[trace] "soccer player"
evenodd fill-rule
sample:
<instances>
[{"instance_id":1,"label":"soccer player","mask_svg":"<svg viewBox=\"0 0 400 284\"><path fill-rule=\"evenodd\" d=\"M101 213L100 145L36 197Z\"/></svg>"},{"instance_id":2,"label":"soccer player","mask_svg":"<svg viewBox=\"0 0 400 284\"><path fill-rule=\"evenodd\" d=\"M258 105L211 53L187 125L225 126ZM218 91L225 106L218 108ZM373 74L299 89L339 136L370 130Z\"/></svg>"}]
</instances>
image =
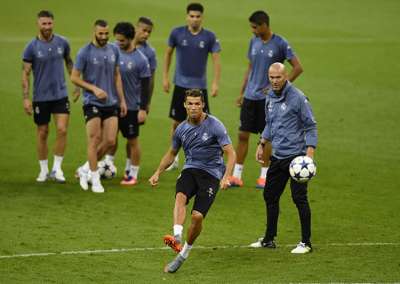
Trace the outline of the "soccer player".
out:
<instances>
[{"instance_id":1,"label":"soccer player","mask_svg":"<svg viewBox=\"0 0 400 284\"><path fill-rule=\"evenodd\" d=\"M187 6L187 25L173 29L169 37L168 44L165 55L163 74L163 90L168 93L170 89L169 72L172 56L175 48L176 50L176 66L174 80L175 85L170 107L169 116L173 121L171 132L172 136L178 124L186 119L186 111L183 104L186 89L198 88L204 93L205 103L205 111L209 113L206 73L208 54L211 53L213 64L214 74L211 89L211 94L213 97L217 96L221 69L220 64L220 57L219 53L221 49L219 42L214 33L202 27L204 7L198 3L192 3ZM171 170L178 167L178 156L176 156L175 162L166 170Z\"/></svg>"},{"instance_id":2,"label":"soccer player","mask_svg":"<svg viewBox=\"0 0 400 284\"><path fill-rule=\"evenodd\" d=\"M37 178L37 182L45 182L49 177L61 183L65 183L65 178L61 166L66 146L68 122L69 122L69 103L67 90L64 73L64 62L69 74L74 66L70 56L70 46L67 40L63 37L53 33L54 21L54 16L51 11L42 10L37 15L37 25L39 31L37 37L30 41L23 53L22 87L23 89L23 105L25 112L29 115L33 115L34 121L37 126L37 149L40 167L40 172ZM48 147L47 143L51 114L53 114L56 128L56 139L54 149L54 161L52 170L49 176L48 159ZM32 69L34 81L32 102L29 97L30 81L30 74ZM79 89L75 89L74 93L79 92Z\"/></svg>"},{"instance_id":3,"label":"soccer player","mask_svg":"<svg viewBox=\"0 0 400 284\"><path fill-rule=\"evenodd\" d=\"M205 102L203 92L199 89L190 89L186 91L184 106L189 117L178 126L173 136L172 145L162 159L159 166L149 181L152 186L158 185L160 174L172 163L182 146L186 157L185 164L176 184L175 207L173 213L174 217L173 236L168 235L164 237L164 242L179 253L176 258L165 267L164 272L175 273L187 258L195 240L201 233L203 221L215 198L219 188L226 189L228 185L228 177L232 170L236 156L231 141L223 124L216 118L204 112ZM181 247L183 227L186 215L186 206L192 197L195 197L191 215L191 224L187 233L187 238L183 248ZM227 164L225 169L223 155L227 155Z\"/></svg>"},{"instance_id":4,"label":"soccer player","mask_svg":"<svg viewBox=\"0 0 400 284\"><path fill-rule=\"evenodd\" d=\"M104 192L97 167L97 162L110 148L114 146L118 129L118 110L120 107L120 114L122 118L126 115L127 109L122 86L122 82L118 64L119 60L119 54L118 47L114 45L108 44L109 34L109 28L106 20L97 20L94 25L94 32L92 42L86 45L79 51L75 65L72 71L71 77L71 81L84 89L83 110L86 122L87 146L87 155L88 161L78 169L78 173L80 181L80 185L84 190L88 190L88 180L92 183L92 191L98 193Z\"/></svg>"},{"instance_id":5,"label":"soccer player","mask_svg":"<svg viewBox=\"0 0 400 284\"><path fill-rule=\"evenodd\" d=\"M267 173L267 181L264 191L264 198L266 206L267 218L267 227L264 237L249 246L256 247L275 248L274 238L277 236L277 227L279 212L279 199L285 188L290 176L289 169L290 162L296 157L300 155L306 155L312 159L314 155L314 150L317 144L317 132L316 123L308 100L301 91L296 88L289 82L287 73L283 64L279 63L273 63L269 69L269 80L271 85L271 89L267 95L266 110L266 124L257 148L256 154L256 158L260 163L264 163L264 151L267 144L272 145L272 152L270 168ZM290 253L301 254L311 252L312 248L311 243L311 212L307 196L307 183L300 183L291 178L290 183L292 198L298 210L301 226L301 240L297 246Z\"/></svg>"},{"instance_id":6,"label":"soccer player","mask_svg":"<svg viewBox=\"0 0 400 284\"><path fill-rule=\"evenodd\" d=\"M119 65L126 102L128 111L126 116L119 119L119 128L122 134L127 140L127 151L130 155L130 161L132 161L127 175L121 182L122 185L135 185L137 182L139 167L141 153L138 139L139 133L139 124L143 124L146 121L149 96L149 85L151 76L151 72L149 62L146 56L134 45L135 30L134 26L128 22L121 22L116 24L113 32L120 50Z\"/></svg>"},{"instance_id":7,"label":"soccer player","mask_svg":"<svg viewBox=\"0 0 400 284\"><path fill-rule=\"evenodd\" d=\"M148 40L152 32L154 24L150 18L144 17L140 17L137 22L135 32L135 36L132 44L146 56L150 66L151 76L149 82L149 97L146 109L149 114L151 100L154 88L155 75L155 71L157 67L157 62L155 50L148 42ZM132 165L137 173L135 164L136 165L139 165L138 161L132 162L131 159L130 145L127 142L126 149L126 158L125 171L124 178L126 179L129 175ZM117 150L117 142L114 147L105 155L106 162L114 164L114 156Z\"/></svg>"},{"instance_id":8,"label":"soccer player","mask_svg":"<svg viewBox=\"0 0 400 284\"><path fill-rule=\"evenodd\" d=\"M254 35L250 42L247 56L249 60L248 67L245 73L244 80L236 104L241 108L240 115L240 122L238 138L238 143L236 148L237 156L237 161L235 165L233 175L230 179L231 186L243 186L242 177L243 167L248 150L249 137L251 133L258 134L263 131L265 124L265 113L264 109L266 93L270 87L270 83L267 74L269 66L274 63L288 61L292 67L289 77L289 81L294 81L303 71L302 67L299 60L286 40L273 32L270 27L268 14L263 11L255 11L249 18L250 26ZM266 174L269 162L265 159L266 162L262 165L260 175L256 182L256 188L264 188Z\"/></svg>"}]
</instances>

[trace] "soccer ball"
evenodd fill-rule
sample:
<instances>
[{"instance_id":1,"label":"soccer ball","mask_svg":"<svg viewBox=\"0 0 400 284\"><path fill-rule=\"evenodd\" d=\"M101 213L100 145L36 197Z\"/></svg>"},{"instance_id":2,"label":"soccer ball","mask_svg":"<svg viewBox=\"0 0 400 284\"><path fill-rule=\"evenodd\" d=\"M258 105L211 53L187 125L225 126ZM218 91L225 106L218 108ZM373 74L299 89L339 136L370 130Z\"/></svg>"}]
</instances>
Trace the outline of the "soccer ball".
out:
<instances>
[{"instance_id":1,"label":"soccer ball","mask_svg":"<svg viewBox=\"0 0 400 284\"><path fill-rule=\"evenodd\" d=\"M113 163L109 161L108 161L103 160L98 162L98 170L101 178L106 179L111 179L116 176L117 172L117 169Z\"/></svg>"},{"instance_id":2,"label":"soccer ball","mask_svg":"<svg viewBox=\"0 0 400 284\"><path fill-rule=\"evenodd\" d=\"M308 182L316 173L316 166L314 162L310 157L306 156L298 156L291 161L289 168L289 172L292 178L296 181L302 183Z\"/></svg>"}]
</instances>

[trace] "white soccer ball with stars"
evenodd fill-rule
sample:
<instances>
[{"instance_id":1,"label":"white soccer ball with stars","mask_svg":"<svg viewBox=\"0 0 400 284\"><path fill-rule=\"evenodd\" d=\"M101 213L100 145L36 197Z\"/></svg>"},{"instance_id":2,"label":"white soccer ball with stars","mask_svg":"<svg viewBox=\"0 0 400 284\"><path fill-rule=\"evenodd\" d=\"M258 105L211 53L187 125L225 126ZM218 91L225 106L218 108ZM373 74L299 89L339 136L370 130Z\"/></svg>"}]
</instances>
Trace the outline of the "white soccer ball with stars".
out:
<instances>
[{"instance_id":1,"label":"white soccer ball with stars","mask_svg":"<svg viewBox=\"0 0 400 284\"><path fill-rule=\"evenodd\" d=\"M113 163L109 161L105 161L103 160L98 162L98 170L101 178L106 179L111 179L116 176L117 172L117 169Z\"/></svg>"},{"instance_id":2,"label":"white soccer ball with stars","mask_svg":"<svg viewBox=\"0 0 400 284\"><path fill-rule=\"evenodd\" d=\"M316 166L314 162L310 157L306 156L298 156L291 161L289 168L289 172L292 178L298 182L303 183L308 182L312 177L316 175Z\"/></svg>"}]
</instances>

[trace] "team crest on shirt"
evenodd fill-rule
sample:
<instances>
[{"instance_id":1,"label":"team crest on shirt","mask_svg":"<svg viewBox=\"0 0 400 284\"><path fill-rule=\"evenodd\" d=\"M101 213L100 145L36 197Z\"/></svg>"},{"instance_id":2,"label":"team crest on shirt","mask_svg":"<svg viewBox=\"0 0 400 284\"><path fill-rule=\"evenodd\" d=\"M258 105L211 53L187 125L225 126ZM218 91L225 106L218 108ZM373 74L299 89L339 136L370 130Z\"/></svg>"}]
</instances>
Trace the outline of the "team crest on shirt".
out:
<instances>
[{"instance_id":1,"label":"team crest on shirt","mask_svg":"<svg viewBox=\"0 0 400 284\"><path fill-rule=\"evenodd\" d=\"M281 107L282 111L285 111L287 107L288 106L284 103L282 103Z\"/></svg>"},{"instance_id":2,"label":"team crest on shirt","mask_svg":"<svg viewBox=\"0 0 400 284\"><path fill-rule=\"evenodd\" d=\"M269 50L268 53L268 55L270 58L273 57L273 50Z\"/></svg>"},{"instance_id":3,"label":"team crest on shirt","mask_svg":"<svg viewBox=\"0 0 400 284\"><path fill-rule=\"evenodd\" d=\"M268 105L268 112L272 112L273 106L272 102L271 104L270 102Z\"/></svg>"},{"instance_id":4,"label":"team crest on shirt","mask_svg":"<svg viewBox=\"0 0 400 284\"><path fill-rule=\"evenodd\" d=\"M116 59L114 53L111 57L111 61L114 62L115 62Z\"/></svg>"},{"instance_id":5,"label":"team crest on shirt","mask_svg":"<svg viewBox=\"0 0 400 284\"><path fill-rule=\"evenodd\" d=\"M205 46L205 45L204 41L200 41L199 43L199 47L202 48L206 47Z\"/></svg>"},{"instance_id":6,"label":"team crest on shirt","mask_svg":"<svg viewBox=\"0 0 400 284\"><path fill-rule=\"evenodd\" d=\"M186 39L185 38L182 42L182 44L183 46L187 46L188 44Z\"/></svg>"},{"instance_id":7,"label":"team crest on shirt","mask_svg":"<svg viewBox=\"0 0 400 284\"><path fill-rule=\"evenodd\" d=\"M257 53L256 49L254 48L252 48L251 53L251 55L255 56Z\"/></svg>"},{"instance_id":8,"label":"team crest on shirt","mask_svg":"<svg viewBox=\"0 0 400 284\"><path fill-rule=\"evenodd\" d=\"M37 57L39 58L43 57L43 53L39 50L37 53Z\"/></svg>"},{"instance_id":9,"label":"team crest on shirt","mask_svg":"<svg viewBox=\"0 0 400 284\"><path fill-rule=\"evenodd\" d=\"M129 61L127 65L127 67L129 70L133 68L133 62Z\"/></svg>"},{"instance_id":10,"label":"team crest on shirt","mask_svg":"<svg viewBox=\"0 0 400 284\"><path fill-rule=\"evenodd\" d=\"M202 138L203 141L207 141L209 137L207 133L205 133L207 132L203 133Z\"/></svg>"},{"instance_id":11,"label":"team crest on shirt","mask_svg":"<svg viewBox=\"0 0 400 284\"><path fill-rule=\"evenodd\" d=\"M95 56L93 59L93 64L98 64L99 62Z\"/></svg>"},{"instance_id":12,"label":"team crest on shirt","mask_svg":"<svg viewBox=\"0 0 400 284\"><path fill-rule=\"evenodd\" d=\"M63 49L61 47L57 47L57 53L61 55L63 53Z\"/></svg>"}]
</instances>

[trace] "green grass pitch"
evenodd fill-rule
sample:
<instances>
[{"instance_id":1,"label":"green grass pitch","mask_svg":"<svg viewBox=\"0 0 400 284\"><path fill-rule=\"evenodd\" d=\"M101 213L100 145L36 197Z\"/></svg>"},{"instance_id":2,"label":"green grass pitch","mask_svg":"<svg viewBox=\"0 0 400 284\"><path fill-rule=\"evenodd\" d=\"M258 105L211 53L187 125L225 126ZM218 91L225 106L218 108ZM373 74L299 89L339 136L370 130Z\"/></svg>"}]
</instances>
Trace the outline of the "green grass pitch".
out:
<instances>
[{"instance_id":1,"label":"green grass pitch","mask_svg":"<svg viewBox=\"0 0 400 284\"><path fill-rule=\"evenodd\" d=\"M287 191L282 195L277 250L255 250L244 247L264 233L265 213L262 193L253 187L260 170L253 157L257 138L253 135L244 173L245 188L220 192L206 220L203 232L185 265L174 275L163 274L162 267L174 257L172 251L163 249L162 235L171 232L174 188L177 171L163 174L159 187L151 189L147 181L167 148L170 123L167 115L170 96L162 93L161 82L164 50L169 32L175 26L185 24L185 8L188 1L168 0L142 1L132 0L99 1L2 0L0 12L0 159L0 283L100 283L123 282L146 283L257 283L400 282L400 196L399 192L400 152L399 107L400 41L399 20L400 2L396 0L278 1L202 1L206 8L204 26L214 31L222 42L222 76L219 96L211 99L211 111L223 121L236 145L239 109L234 105L247 63L246 54L251 33L247 19L254 10L265 9L270 14L272 30L288 39L301 61L305 71L295 83L310 99L318 122L319 146L316 152L318 175L310 184L309 193L313 217L313 254L296 256L290 254L291 246L299 241L299 224L296 210ZM35 145L35 129L32 120L24 114L22 106L21 75L21 54L26 43L36 34L35 15L41 9L51 9L55 15L55 32L69 38L74 58L79 48L90 40L93 22L98 18L106 18L112 27L119 20L135 21L144 14L154 19L155 27L150 41L157 51L159 65L151 112L140 136L143 152L139 186L130 189L119 187L119 178L104 183L107 193L99 195L82 191L73 176L75 170L85 159L86 141L81 103L73 104L66 152L63 167L68 182L64 185L50 183L39 185L35 181L38 170ZM121 138L116 162L121 170L124 164L123 142ZM40 256L16 257L18 254L51 253ZM52 134L49 140L51 146L55 138Z\"/></svg>"}]
</instances>

